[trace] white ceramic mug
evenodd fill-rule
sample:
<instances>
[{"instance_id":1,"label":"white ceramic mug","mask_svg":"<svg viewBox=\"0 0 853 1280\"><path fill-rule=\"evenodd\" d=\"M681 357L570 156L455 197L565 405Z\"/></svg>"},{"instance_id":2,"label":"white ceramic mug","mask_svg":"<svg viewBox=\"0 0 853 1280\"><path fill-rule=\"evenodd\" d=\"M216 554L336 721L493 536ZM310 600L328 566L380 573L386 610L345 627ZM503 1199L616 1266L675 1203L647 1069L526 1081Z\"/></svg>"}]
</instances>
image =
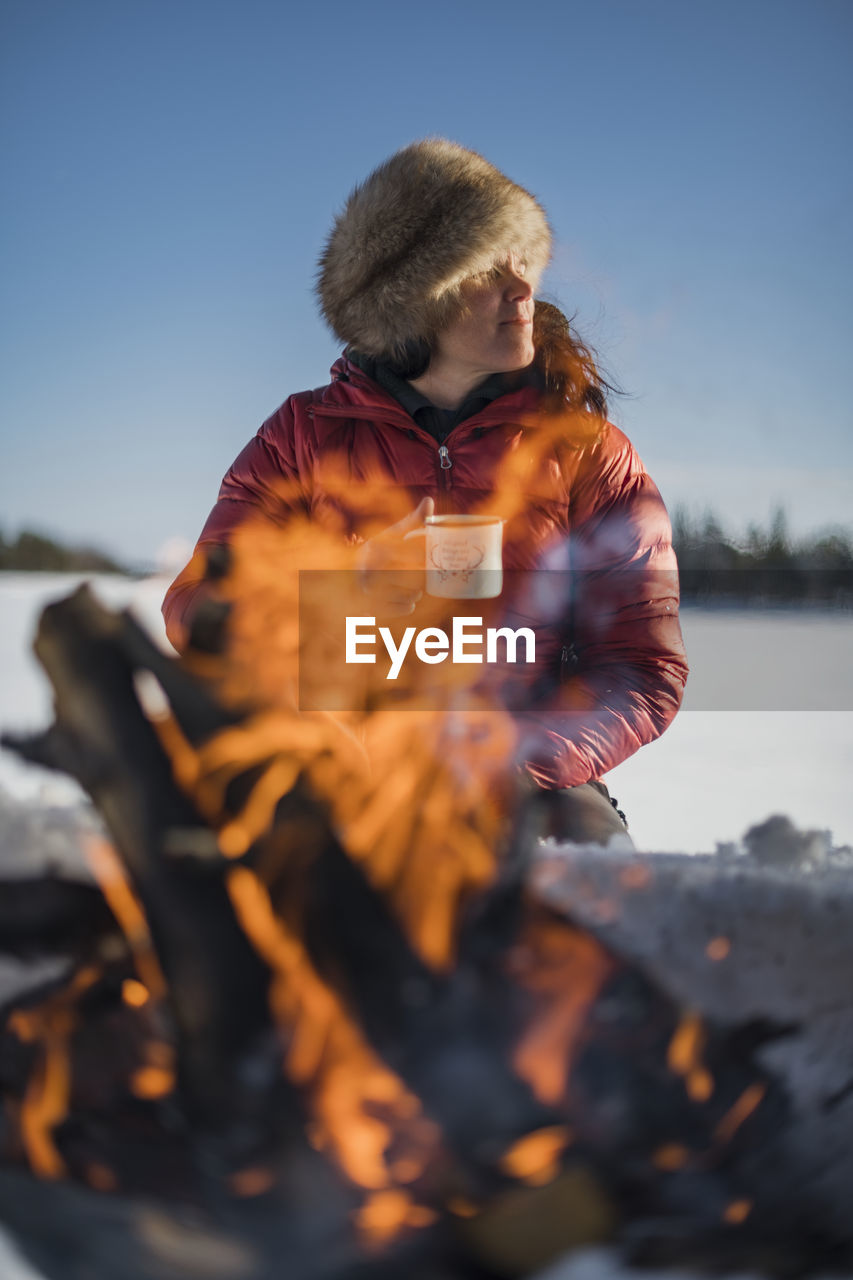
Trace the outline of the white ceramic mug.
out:
<instances>
[{"instance_id":1,"label":"white ceramic mug","mask_svg":"<svg viewBox=\"0 0 853 1280\"><path fill-rule=\"evenodd\" d=\"M406 537L425 536L426 591L430 596L452 599L487 599L499 596L502 589L502 548L503 520L499 517L486 515L440 514L425 517L425 528L411 531Z\"/></svg>"}]
</instances>

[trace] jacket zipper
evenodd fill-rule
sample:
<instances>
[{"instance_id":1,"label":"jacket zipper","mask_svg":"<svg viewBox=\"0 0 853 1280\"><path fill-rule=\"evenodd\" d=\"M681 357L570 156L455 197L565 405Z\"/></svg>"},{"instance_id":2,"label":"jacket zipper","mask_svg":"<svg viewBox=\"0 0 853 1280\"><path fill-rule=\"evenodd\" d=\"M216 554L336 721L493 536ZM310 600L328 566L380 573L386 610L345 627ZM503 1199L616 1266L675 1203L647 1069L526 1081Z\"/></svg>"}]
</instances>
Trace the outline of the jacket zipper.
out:
<instances>
[{"instance_id":1,"label":"jacket zipper","mask_svg":"<svg viewBox=\"0 0 853 1280\"><path fill-rule=\"evenodd\" d=\"M578 657L573 643L563 645L561 650L560 673L560 684L563 685L570 679L578 665Z\"/></svg>"},{"instance_id":2,"label":"jacket zipper","mask_svg":"<svg viewBox=\"0 0 853 1280\"><path fill-rule=\"evenodd\" d=\"M451 488L451 479L448 473L453 464L449 454L449 450L445 444L440 444L438 451L441 469L445 474L445 489Z\"/></svg>"}]
</instances>

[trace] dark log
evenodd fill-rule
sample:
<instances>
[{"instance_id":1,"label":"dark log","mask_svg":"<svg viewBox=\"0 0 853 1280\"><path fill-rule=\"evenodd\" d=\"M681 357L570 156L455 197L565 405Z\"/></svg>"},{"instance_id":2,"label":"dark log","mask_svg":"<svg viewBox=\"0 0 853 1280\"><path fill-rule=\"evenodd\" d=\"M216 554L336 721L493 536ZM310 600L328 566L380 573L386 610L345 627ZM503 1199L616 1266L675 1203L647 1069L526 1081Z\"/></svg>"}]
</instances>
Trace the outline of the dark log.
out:
<instances>
[{"instance_id":1,"label":"dark log","mask_svg":"<svg viewBox=\"0 0 853 1280\"><path fill-rule=\"evenodd\" d=\"M99 889L86 883L54 877L37 879L22 878L0 882L0 953L32 959L40 956L71 955L82 959L93 952L104 937L117 935L117 924Z\"/></svg>"},{"instance_id":2,"label":"dark log","mask_svg":"<svg viewBox=\"0 0 853 1280\"><path fill-rule=\"evenodd\" d=\"M177 860L167 854L174 831L199 831L211 839L198 813L174 782L171 767L152 726L142 709L133 682L134 668L122 651L121 640L134 625L108 612L85 587L68 599L44 609L36 638L35 649L54 686L57 725L35 739L6 738L6 742L26 758L63 769L83 785L104 818L143 905L166 980L178 1032L181 1085L187 1114L203 1129L217 1130L244 1092L242 1065L253 1052L270 1057L267 973L235 919L222 878L190 859Z\"/></svg>"}]
</instances>

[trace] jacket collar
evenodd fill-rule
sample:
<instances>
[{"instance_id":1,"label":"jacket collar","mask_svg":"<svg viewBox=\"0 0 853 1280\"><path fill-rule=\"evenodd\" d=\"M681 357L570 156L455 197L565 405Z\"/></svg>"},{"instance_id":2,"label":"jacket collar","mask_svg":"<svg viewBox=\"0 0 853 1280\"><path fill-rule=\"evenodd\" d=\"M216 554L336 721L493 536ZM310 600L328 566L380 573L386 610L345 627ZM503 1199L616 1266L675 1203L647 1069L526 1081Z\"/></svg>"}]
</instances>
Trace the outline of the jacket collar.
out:
<instances>
[{"instance_id":1,"label":"jacket collar","mask_svg":"<svg viewBox=\"0 0 853 1280\"><path fill-rule=\"evenodd\" d=\"M413 420L396 399L343 354L336 360L331 369L332 381L324 390L316 407L327 407L338 417L341 410L349 411L350 416L358 418L381 416L383 420L405 427L412 427ZM540 391L536 386L526 385L499 397L462 423L462 427L475 426L484 427L506 422L524 420L527 424L538 417Z\"/></svg>"}]
</instances>

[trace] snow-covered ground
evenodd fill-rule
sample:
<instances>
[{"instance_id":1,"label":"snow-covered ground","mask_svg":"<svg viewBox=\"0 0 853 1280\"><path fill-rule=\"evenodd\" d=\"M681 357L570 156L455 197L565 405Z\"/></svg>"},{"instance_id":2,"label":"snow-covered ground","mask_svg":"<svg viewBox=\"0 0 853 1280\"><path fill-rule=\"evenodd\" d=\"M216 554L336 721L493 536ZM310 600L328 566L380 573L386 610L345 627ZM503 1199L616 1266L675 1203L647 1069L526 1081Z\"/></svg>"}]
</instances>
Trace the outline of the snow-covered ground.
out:
<instances>
[{"instance_id":1,"label":"snow-covered ground","mask_svg":"<svg viewBox=\"0 0 853 1280\"><path fill-rule=\"evenodd\" d=\"M736 841L748 827L775 813L786 813L800 829L828 829L836 845L853 845L853 805L850 783L853 772L853 615L824 612L753 612L685 608L681 617L692 671L684 706L669 732L609 774L608 784L627 813L636 844L648 851L712 851L717 842ZM87 575L0 574L0 729L42 728L50 718L50 687L29 650L40 607L66 594ZM129 604L155 636L165 640L159 610L167 578L138 581L102 576L94 579L98 593L112 606ZM59 803L76 803L81 795L73 783L20 764L6 752L0 754L0 785L17 796Z\"/></svg>"},{"instance_id":2,"label":"snow-covered ground","mask_svg":"<svg viewBox=\"0 0 853 1280\"><path fill-rule=\"evenodd\" d=\"M834 845L853 845L853 615L819 611L760 611L684 608L682 624L691 672L682 710L664 736L638 752L609 775L606 782L627 813L635 841L647 851L712 851L718 842L737 841L748 827L775 813L785 814L801 829L829 830Z\"/></svg>"}]
</instances>

